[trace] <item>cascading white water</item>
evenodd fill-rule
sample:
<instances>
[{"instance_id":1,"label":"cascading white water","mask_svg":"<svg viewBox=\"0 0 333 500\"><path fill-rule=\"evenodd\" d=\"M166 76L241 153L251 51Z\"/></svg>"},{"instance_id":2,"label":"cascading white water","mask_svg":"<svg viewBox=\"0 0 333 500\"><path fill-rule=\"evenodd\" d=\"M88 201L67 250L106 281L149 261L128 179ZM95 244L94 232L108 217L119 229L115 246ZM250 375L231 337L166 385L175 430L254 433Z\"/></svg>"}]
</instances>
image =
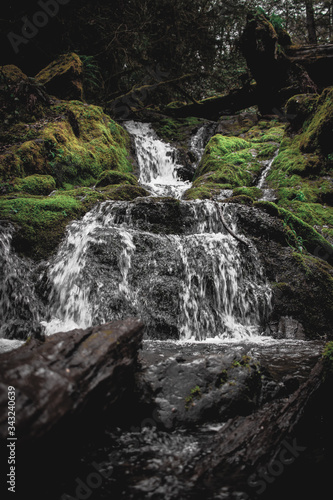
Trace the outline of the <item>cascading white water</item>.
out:
<instances>
[{"instance_id":1,"label":"cascading white water","mask_svg":"<svg viewBox=\"0 0 333 500\"><path fill-rule=\"evenodd\" d=\"M210 202L201 203L200 210L204 209L207 216L198 233L188 236L181 243L181 253L185 268L183 290L181 298L182 309L181 338L202 340L208 337L231 338L241 338L261 332L260 328L263 320L269 313L271 296L271 292L267 284L254 247L249 246L244 254L238 241L222 228L216 205ZM235 224L235 207L231 207L230 222L234 232L238 231Z\"/></svg>"},{"instance_id":2,"label":"cascading white water","mask_svg":"<svg viewBox=\"0 0 333 500\"><path fill-rule=\"evenodd\" d=\"M145 187L155 195L160 196L172 196L180 199L182 195L190 186L190 182L181 180L177 174L178 169L183 166L177 162L177 150L169 144L164 142L159 139L149 123L140 123L132 121L128 121L123 125L134 138L139 169L139 181L141 185Z\"/></svg>"},{"instance_id":3,"label":"cascading white water","mask_svg":"<svg viewBox=\"0 0 333 500\"><path fill-rule=\"evenodd\" d=\"M36 297L31 276L32 270L28 262L18 256L12 249L12 241L14 230L12 226L4 227L0 226L0 332L0 351L11 343L11 338L21 339L25 338L28 333L41 333L41 329L39 323L39 318L38 301Z\"/></svg>"},{"instance_id":4,"label":"cascading white water","mask_svg":"<svg viewBox=\"0 0 333 500\"><path fill-rule=\"evenodd\" d=\"M266 283L254 249L243 251L239 242L224 230L216 205L211 201L195 202L180 201L180 211L192 222L183 234L155 234L140 227L142 223L135 214L135 205L125 202L105 202L68 228L68 234L48 272L49 279L53 288L49 318L45 323L47 334L62 330L69 330L76 326L82 327L124 317L130 314L139 315L146 323L148 337L160 338L160 331L172 330L176 338L201 340L212 337L225 338L240 338L254 334L259 334L270 304L270 290ZM230 223L235 231L235 208L231 207L229 215ZM158 205L163 212L163 201L158 201ZM146 212L148 206L142 206L142 213Z\"/></svg>"},{"instance_id":5,"label":"cascading white water","mask_svg":"<svg viewBox=\"0 0 333 500\"><path fill-rule=\"evenodd\" d=\"M40 300L24 264L10 259L19 259L10 249L11 232L2 232L1 253L4 261L2 287L0 291L0 311L5 321L1 327L14 332L14 337L19 338L16 320L18 309L26 329L41 323L49 334L78 327L85 328L92 325L136 315L145 320L148 338L173 339L241 338L261 332L269 311L271 292L266 283L255 249L241 244L224 229L216 203L209 201L181 201L182 192L190 186L189 182L180 181L177 176L178 167L176 150L159 140L149 125L128 122L127 127L135 138L140 170L140 182L151 187L154 194L173 195L179 201L150 197L132 202L110 201L98 205L81 219L68 226L66 235L55 256L43 268L39 283L47 284L48 296ZM204 147L204 127L191 140L191 150L199 160ZM236 234L237 206L228 205L226 217L230 226Z\"/></svg>"},{"instance_id":6,"label":"cascading white water","mask_svg":"<svg viewBox=\"0 0 333 500\"><path fill-rule=\"evenodd\" d=\"M265 167L261 174L257 184L257 187L261 189L263 193L263 195L262 200L267 201L273 201L275 197L274 192L272 189L268 189L266 186L266 180L269 173L272 167L272 165L274 161L278 154L278 148L274 155L271 159L265 161L264 164Z\"/></svg>"}]
</instances>

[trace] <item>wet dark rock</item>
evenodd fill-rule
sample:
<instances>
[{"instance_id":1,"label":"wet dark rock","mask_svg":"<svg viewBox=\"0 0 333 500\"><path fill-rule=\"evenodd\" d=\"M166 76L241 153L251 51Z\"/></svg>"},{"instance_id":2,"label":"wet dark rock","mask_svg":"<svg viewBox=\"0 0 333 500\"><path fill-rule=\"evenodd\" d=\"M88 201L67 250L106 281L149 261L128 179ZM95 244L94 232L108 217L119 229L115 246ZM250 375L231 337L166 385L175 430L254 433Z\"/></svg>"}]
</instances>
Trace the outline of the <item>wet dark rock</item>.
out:
<instances>
[{"instance_id":1,"label":"wet dark rock","mask_svg":"<svg viewBox=\"0 0 333 500\"><path fill-rule=\"evenodd\" d=\"M267 328L267 334L279 338L309 339L322 338L330 339L333 335L332 322L332 303L333 291L332 287L333 267L323 260L317 257L318 253L315 247L312 255L304 249L302 254L297 248L292 248L286 238L282 220L269 214L266 210L259 210L255 207L240 206L237 212L240 226L256 247L259 252L261 261L265 269L266 275L271 284L273 292L272 310Z\"/></svg>"},{"instance_id":2,"label":"wet dark rock","mask_svg":"<svg viewBox=\"0 0 333 500\"><path fill-rule=\"evenodd\" d=\"M273 481L268 480L263 482L265 488L279 476L288 462L283 460L288 456L289 460L288 464L292 463L306 450L305 441L297 438L295 432L304 414L305 409L311 407L311 403L323 386L323 367L320 360L313 369L308 379L293 395L286 399L280 399L263 406L260 410L248 416L241 416L229 420L217 434L206 444L211 452L197 461L191 480L196 483L196 491L199 499L199 493L208 490L215 493L205 498L237 498L236 493L244 493L238 498L259 498L260 471L274 471L266 476ZM280 469L280 474L274 474L278 465ZM222 489L226 496L222 496Z\"/></svg>"},{"instance_id":3,"label":"wet dark rock","mask_svg":"<svg viewBox=\"0 0 333 500\"><path fill-rule=\"evenodd\" d=\"M237 351L231 349L229 353L222 355L202 356L195 359L177 358L172 357L153 365L146 366L140 376L140 384L142 388L143 394L147 394L148 402L152 397L155 404L158 423L168 430L181 426L189 427L208 422L224 421L231 416L239 414L247 414L255 408L258 402L261 388L261 380L259 372L259 367L255 359L240 355Z\"/></svg>"},{"instance_id":4,"label":"wet dark rock","mask_svg":"<svg viewBox=\"0 0 333 500\"><path fill-rule=\"evenodd\" d=\"M46 338L45 342L28 342L18 349L1 355L1 409L0 434L3 439L7 436L7 386L14 386L16 395L16 432L21 442L33 442L38 438L43 438L58 428L68 431L79 415L88 410L96 415L116 403L131 386L131 380L136 364L136 359L143 332L143 324L137 319L129 319L122 321L116 321L84 330L77 329L70 332L61 332Z\"/></svg>"}]
</instances>

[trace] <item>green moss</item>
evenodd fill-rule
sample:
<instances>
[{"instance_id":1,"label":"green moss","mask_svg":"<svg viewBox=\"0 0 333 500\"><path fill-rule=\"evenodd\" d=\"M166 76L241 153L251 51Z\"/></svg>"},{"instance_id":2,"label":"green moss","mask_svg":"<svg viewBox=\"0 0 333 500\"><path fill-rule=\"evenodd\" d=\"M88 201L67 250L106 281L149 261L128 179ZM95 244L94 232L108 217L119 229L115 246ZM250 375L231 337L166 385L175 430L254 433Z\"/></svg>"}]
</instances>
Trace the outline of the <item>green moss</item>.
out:
<instances>
[{"instance_id":1,"label":"green moss","mask_svg":"<svg viewBox=\"0 0 333 500\"><path fill-rule=\"evenodd\" d=\"M276 151L284 130L284 125L273 121L271 122L263 121L252 127L244 134L244 138L228 136L218 134L211 138L205 149L204 154L195 174L195 179L192 187L196 188L201 187L201 190L196 192L202 196L203 191L201 185L215 183L221 186L231 188L251 187L263 167L260 160L272 157ZM192 190L191 195L194 199L196 193ZM253 190L251 196L255 195ZM257 192L255 196L260 195Z\"/></svg>"},{"instance_id":2,"label":"green moss","mask_svg":"<svg viewBox=\"0 0 333 500\"><path fill-rule=\"evenodd\" d=\"M312 226L329 239L333 237L332 215L333 187L331 177L331 168L330 151L332 151L333 111L333 89L326 89L320 97L316 95L297 95L288 101L286 110L291 116L291 122L282 141L279 153L273 163L272 168L267 178L269 187L274 188L278 198L278 205L293 213L300 219Z\"/></svg>"},{"instance_id":3,"label":"green moss","mask_svg":"<svg viewBox=\"0 0 333 500\"><path fill-rule=\"evenodd\" d=\"M316 109L318 104L318 95L314 94L302 94L294 96L287 101L285 109L286 115L290 117L290 123L289 128L293 131L297 131L301 130L311 116L312 116Z\"/></svg>"},{"instance_id":4,"label":"green moss","mask_svg":"<svg viewBox=\"0 0 333 500\"><path fill-rule=\"evenodd\" d=\"M258 199L262 198L263 192L262 194L262 190L256 187L238 187L240 188L235 188L233 191L233 196L246 196L254 200L258 200Z\"/></svg>"},{"instance_id":5,"label":"green moss","mask_svg":"<svg viewBox=\"0 0 333 500\"><path fill-rule=\"evenodd\" d=\"M24 177L35 174L53 175L59 188L65 183L80 185L94 184L99 175L105 170L114 170L125 173L131 172L132 166L128 151L130 141L127 132L118 125L97 106L87 105L79 101L71 101L69 102L61 102L51 107L51 112L57 119L50 119L39 131L38 137L34 139L8 149L0 158L0 177L4 180L9 180L15 177Z\"/></svg>"},{"instance_id":6,"label":"green moss","mask_svg":"<svg viewBox=\"0 0 333 500\"><path fill-rule=\"evenodd\" d=\"M318 101L316 111L306 129L301 139L300 144L301 151L306 152L311 152L318 151L324 155L332 152L333 115L333 88L328 88L323 92Z\"/></svg>"},{"instance_id":7,"label":"green moss","mask_svg":"<svg viewBox=\"0 0 333 500\"><path fill-rule=\"evenodd\" d=\"M174 119L170 117L162 117L157 120L152 122L152 126L155 131L160 138L166 142L177 143L186 145L192 134L193 129L204 123L205 120L195 117L190 117L182 119Z\"/></svg>"},{"instance_id":8,"label":"green moss","mask_svg":"<svg viewBox=\"0 0 333 500\"><path fill-rule=\"evenodd\" d=\"M100 191L82 187L82 188L65 191L58 191L52 196L45 197L19 194L16 198L11 195L0 197L0 218L12 222L18 229L13 239L13 243L17 251L36 260L44 259L54 252L64 234L65 229L69 222L79 218L92 208L96 203L110 199L130 201L138 197L148 195L147 191L138 186L126 185L118 185L105 188Z\"/></svg>"},{"instance_id":9,"label":"green moss","mask_svg":"<svg viewBox=\"0 0 333 500\"><path fill-rule=\"evenodd\" d=\"M47 195L56 189L56 183L53 177L48 175L40 175L36 174L36 175L29 176L22 179L16 178L13 182L13 191L22 191L26 193L37 195Z\"/></svg>"},{"instance_id":10,"label":"green moss","mask_svg":"<svg viewBox=\"0 0 333 500\"><path fill-rule=\"evenodd\" d=\"M285 208L290 211L300 219L311 226L320 230L326 238L333 239L333 208L328 206L323 205L318 203L307 203L294 200L290 202L281 203L278 205Z\"/></svg>"},{"instance_id":11,"label":"green moss","mask_svg":"<svg viewBox=\"0 0 333 500\"><path fill-rule=\"evenodd\" d=\"M231 189L231 184L217 184L213 182L204 182L201 184L199 183L194 185L193 187L187 190L184 194L184 200L205 199L212 199L220 194L220 191L226 189Z\"/></svg>"},{"instance_id":12,"label":"green moss","mask_svg":"<svg viewBox=\"0 0 333 500\"><path fill-rule=\"evenodd\" d=\"M104 187L109 185L120 184L124 184L137 185L137 178L133 175L115 171L113 170L108 170L101 173L98 178L96 185L96 187Z\"/></svg>"},{"instance_id":13,"label":"green moss","mask_svg":"<svg viewBox=\"0 0 333 500\"><path fill-rule=\"evenodd\" d=\"M257 157L258 159L263 160L272 158L277 151L277 145L274 141L273 145L268 143L263 145L262 146L259 151Z\"/></svg>"},{"instance_id":14,"label":"green moss","mask_svg":"<svg viewBox=\"0 0 333 500\"><path fill-rule=\"evenodd\" d=\"M321 257L329 263L333 263L333 246L320 234L310 225L289 211L270 202L264 201L255 202L255 206L266 211L272 215L280 218L285 224L286 242L298 249L300 241L306 250L317 257Z\"/></svg>"}]
</instances>

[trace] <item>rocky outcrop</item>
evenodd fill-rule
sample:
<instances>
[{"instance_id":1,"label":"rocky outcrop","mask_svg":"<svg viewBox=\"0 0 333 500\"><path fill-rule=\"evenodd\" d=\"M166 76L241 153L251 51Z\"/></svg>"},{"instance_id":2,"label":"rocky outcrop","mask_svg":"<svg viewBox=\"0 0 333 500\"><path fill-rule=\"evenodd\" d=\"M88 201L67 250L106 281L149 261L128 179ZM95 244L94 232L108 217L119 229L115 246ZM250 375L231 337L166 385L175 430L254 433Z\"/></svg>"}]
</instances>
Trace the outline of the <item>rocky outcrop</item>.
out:
<instances>
[{"instance_id":1,"label":"rocky outcrop","mask_svg":"<svg viewBox=\"0 0 333 500\"><path fill-rule=\"evenodd\" d=\"M238 413L247 414L253 410L258 403L261 385L259 366L256 360L251 358L245 354L241 355L231 348L229 353L223 355L201 356L189 356L179 355L149 366L145 366L140 383L146 402L153 394L158 423L166 429L170 430L180 426L189 428L206 422L223 421Z\"/></svg>"},{"instance_id":2,"label":"rocky outcrop","mask_svg":"<svg viewBox=\"0 0 333 500\"><path fill-rule=\"evenodd\" d=\"M137 352L140 346L143 333L143 324L137 319L128 319L123 321L116 321L83 330L74 330L70 332L61 332L46 338L45 342L35 344L35 341L28 342L18 349L1 355L1 406L0 437L6 439L8 431L7 416L8 386L14 386L16 411L15 432L20 442L31 445L37 439L47 438L49 434L61 431L57 438L61 441L61 434L75 427L75 422L79 415L85 414L96 415L114 405L132 385L131 381L136 364Z\"/></svg>"},{"instance_id":3,"label":"rocky outcrop","mask_svg":"<svg viewBox=\"0 0 333 500\"><path fill-rule=\"evenodd\" d=\"M58 57L55 61L51 62L48 66L40 71L35 77L38 82L44 85L48 93L61 99L70 100L83 100L83 87L82 83L83 77L83 65L78 55L74 53L69 53Z\"/></svg>"},{"instance_id":4,"label":"rocky outcrop","mask_svg":"<svg viewBox=\"0 0 333 500\"><path fill-rule=\"evenodd\" d=\"M276 205L259 201L254 207L240 206L237 212L242 229L255 245L260 254L260 258L273 291L272 310L268 327L267 333L278 338L332 338L333 334L331 319L333 312L332 306L333 300L333 269L331 265L333 252L331 245L314 230L309 226L296 217L292 217L287 211L279 210ZM288 219L288 228L285 221L284 217ZM303 246L297 246L301 240ZM291 229L296 232L292 234Z\"/></svg>"}]
</instances>

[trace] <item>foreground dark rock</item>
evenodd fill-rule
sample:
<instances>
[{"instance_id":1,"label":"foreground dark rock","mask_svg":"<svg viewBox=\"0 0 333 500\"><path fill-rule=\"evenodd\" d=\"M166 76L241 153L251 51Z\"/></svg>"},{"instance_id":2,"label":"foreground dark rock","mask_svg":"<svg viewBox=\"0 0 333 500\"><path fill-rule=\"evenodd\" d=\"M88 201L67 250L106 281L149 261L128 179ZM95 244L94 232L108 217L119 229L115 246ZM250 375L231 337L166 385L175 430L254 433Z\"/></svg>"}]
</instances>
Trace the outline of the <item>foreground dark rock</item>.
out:
<instances>
[{"instance_id":1,"label":"foreground dark rock","mask_svg":"<svg viewBox=\"0 0 333 500\"><path fill-rule=\"evenodd\" d=\"M320 360L313 369L307 381L287 399L276 400L263 406L260 410L246 417L237 417L228 421L209 444L210 452L206 458L202 458L195 467L192 481L196 483L198 498L200 489L214 491L214 498L258 498L277 477L306 451L305 441L301 441L295 432L305 412L309 410L311 403L323 386L323 365ZM235 492L242 496L237 497Z\"/></svg>"},{"instance_id":2,"label":"foreground dark rock","mask_svg":"<svg viewBox=\"0 0 333 500\"><path fill-rule=\"evenodd\" d=\"M179 428L195 429L196 426L211 423L219 424L231 418L252 414L268 402L286 397L292 393L307 380L312 369L318 360L323 346L321 342L303 343L293 347L282 344L268 345L256 345L246 340L235 346L229 344L211 346L202 344L196 346L186 345L178 346L170 344L164 345L162 359L159 352L154 352L154 345L149 345L140 352L139 357L141 368L136 375L141 403L150 409L154 408L153 414L156 426L170 431Z\"/></svg>"},{"instance_id":3,"label":"foreground dark rock","mask_svg":"<svg viewBox=\"0 0 333 500\"><path fill-rule=\"evenodd\" d=\"M62 429L73 425L74 419L84 411L92 410L97 416L100 411L108 409L120 399L124 392L131 387L131 379L135 367L137 354L143 334L143 324L137 319L129 319L122 321L116 321L83 330L74 330L70 332L61 332L47 338L44 343L27 343L18 349L1 355L0 414L0 438L7 438L7 386L15 386L16 400L16 434L20 442L32 442L37 438L45 437L58 426L62 424Z\"/></svg>"}]
</instances>

